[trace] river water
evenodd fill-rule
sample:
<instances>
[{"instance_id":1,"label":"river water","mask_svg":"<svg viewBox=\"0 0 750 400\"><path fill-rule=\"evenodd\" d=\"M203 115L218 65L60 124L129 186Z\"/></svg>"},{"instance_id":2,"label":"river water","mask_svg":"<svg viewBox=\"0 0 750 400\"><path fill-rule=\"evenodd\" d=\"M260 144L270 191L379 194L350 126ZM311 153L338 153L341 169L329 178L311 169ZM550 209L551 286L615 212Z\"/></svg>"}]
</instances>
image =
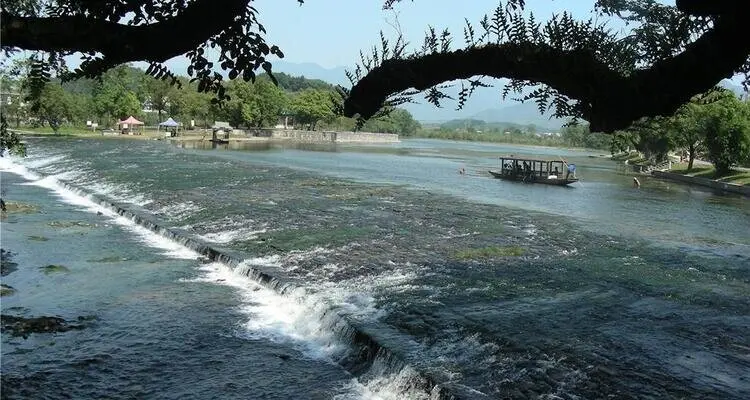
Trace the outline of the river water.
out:
<instances>
[{"instance_id":1,"label":"river water","mask_svg":"<svg viewBox=\"0 0 750 400\"><path fill-rule=\"evenodd\" d=\"M31 139L27 159L2 159L2 191L5 200L34 205L30 212L10 212L2 222L2 247L13 252L17 267L2 278L17 291L2 300L2 314L27 316L52 315L87 321L84 329L55 334L34 334L25 339L2 334L2 392L4 398L256 398L374 399L433 398L454 394L464 398L653 398L750 399L750 200L642 177L640 190L631 187L632 177L611 161L583 151L414 139L383 146L345 146L245 144L232 149L204 144L113 140ZM491 180L485 170L497 167L498 154L563 159L576 164L581 182L565 188ZM239 263L207 262L190 243L205 243ZM142 227L141 217L162 227L162 234ZM40 268L50 264L65 266L61 271ZM366 356L375 342L378 354Z\"/></svg>"}]
</instances>

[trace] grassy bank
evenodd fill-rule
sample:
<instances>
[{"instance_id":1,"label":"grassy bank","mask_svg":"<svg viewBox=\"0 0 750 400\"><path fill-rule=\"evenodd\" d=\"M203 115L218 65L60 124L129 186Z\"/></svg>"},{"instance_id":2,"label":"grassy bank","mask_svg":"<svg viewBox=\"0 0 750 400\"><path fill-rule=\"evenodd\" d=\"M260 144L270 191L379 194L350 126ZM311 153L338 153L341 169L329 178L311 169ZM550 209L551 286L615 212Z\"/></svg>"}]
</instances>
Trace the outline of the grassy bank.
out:
<instances>
[{"instance_id":1,"label":"grassy bank","mask_svg":"<svg viewBox=\"0 0 750 400\"><path fill-rule=\"evenodd\" d=\"M80 137L113 138L145 139L149 139L155 137L163 137L163 132L159 132L146 130L143 135L121 135L116 131L110 131L107 135L103 135L102 131L93 131L89 129L85 129L74 127L61 127L56 135L50 127L40 127L36 128L28 127L23 127L18 129L10 128L9 130L17 132L20 135L46 136L55 137Z\"/></svg>"},{"instance_id":2,"label":"grassy bank","mask_svg":"<svg viewBox=\"0 0 750 400\"><path fill-rule=\"evenodd\" d=\"M694 166L691 170L687 170L687 163L675 163L669 172L690 176L712 179L722 182L731 183L741 185L750 186L750 172L733 170L728 175L717 177L715 168L712 166L706 166L702 165L697 167Z\"/></svg>"},{"instance_id":3,"label":"grassy bank","mask_svg":"<svg viewBox=\"0 0 750 400\"><path fill-rule=\"evenodd\" d=\"M76 127L64 127L60 128L58 134L54 133L50 127L40 127L36 128L28 127L23 127L18 129L10 128L11 131L14 131L20 135L35 136L62 137L98 138L113 139L124 139L147 140L165 137L165 131L158 131L151 129L144 130L142 134L132 135L123 135L118 131L108 131L104 135L102 131L93 131L89 129L84 129ZM188 138L193 139L200 138L205 136L211 138L211 132L195 130L186 133L180 132L182 139ZM139 129L136 133L142 133Z\"/></svg>"}]
</instances>

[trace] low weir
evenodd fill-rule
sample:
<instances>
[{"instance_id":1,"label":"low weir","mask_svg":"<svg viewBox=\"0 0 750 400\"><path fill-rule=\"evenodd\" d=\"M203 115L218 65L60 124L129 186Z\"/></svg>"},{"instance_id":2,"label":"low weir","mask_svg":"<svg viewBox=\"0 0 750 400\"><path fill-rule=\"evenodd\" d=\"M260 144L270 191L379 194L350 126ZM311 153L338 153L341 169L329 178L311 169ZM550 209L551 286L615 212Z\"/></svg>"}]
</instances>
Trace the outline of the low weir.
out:
<instances>
[{"instance_id":1,"label":"low weir","mask_svg":"<svg viewBox=\"0 0 750 400\"><path fill-rule=\"evenodd\" d=\"M355 377L376 373L380 374L397 373L409 367L419 375L409 382L409 387L423 392L433 400L454 399L480 399L491 398L485 394L466 386L450 382L449 378L423 368L416 360L411 360L405 355L393 350L395 346L389 345L389 337L396 341L399 336L395 334L389 336L388 331L393 329L386 326L371 327L361 324L331 305L321 317L325 326L335 333L337 338L349 346L349 353L337 362ZM299 288L292 284L279 279L270 272L262 265L255 265L245 261L241 256L220 250L168 228L130 210L123 205L100 198L72 184L57 180L60 186L101 206L157 234L180 244L200 254L205 258L204 262L216 262L226 265L236 273L244 276L282 295L288 295ZM44 177L40 172L33 171L37 175ZM403 348L405 344L399 342L399 347Z\"/></svg>"}]
</instances>

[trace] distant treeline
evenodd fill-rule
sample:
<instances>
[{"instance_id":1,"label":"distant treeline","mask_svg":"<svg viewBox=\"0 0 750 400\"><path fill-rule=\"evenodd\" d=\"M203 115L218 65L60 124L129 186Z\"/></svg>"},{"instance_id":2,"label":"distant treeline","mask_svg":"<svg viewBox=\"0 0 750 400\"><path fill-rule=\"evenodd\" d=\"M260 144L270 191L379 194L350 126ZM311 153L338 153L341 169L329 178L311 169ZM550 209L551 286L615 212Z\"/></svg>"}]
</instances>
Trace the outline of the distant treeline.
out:
<instances>
[{"instance_id":1,"label":"distant treeline","mask_svg":"<svg viewBox=\"0 0 750 400\"><path fill-rule=\"evenodd\" d=\"M559 132L540 131L534 124L525 125L503 122L495 122L489 123L484 121L472 119L456 119L431 127L426 127L416 133L418 137L428 138L492 142L548 146L563 147L576 147L598 149L610 149L612 141L612 135L589 132L587 125L583 124L560 128Z\"/></svg>"},{"instance_id":2,"label":"distant treeline","mask_svg":"<svg viewBox=\"0 0 750 400\"><path fill-rule=\"evenodd\" d=\"M220 106L211 102L213 95L198 92L197 87L185 77L179 77L179 85L171 85L169 81L159 80L145 74L142 70L124 64L107 72L99 79L81 79L61 84L54 79L41 90L37 107L33 110L21 101L30 92L26 85L26 66L17 64L2 73L5 91L21 94L10 101L2 101L2 112L12 125L30 124L49 125L56 132L62 125L85 126L86 121L93 121L101 127L114 127L117 121L132 115L150 125L155 125L169 117L179 121L188 127L191 120L198 126L211 126L214 121L226 121L235 127L271 127L285 123L291 127L314 129L354 130L354 119L339 117L334 111L338 96L333 85L321 80L275 73L278 85L274 85L266 74L259 75L254 83L236 79L226 83L227 92L231 99ZM362 129L367 131L393 133L407 136L414 135L420 126L406 110L398 109L388 116L368 121Z\"/></svg>"}]
</instances>

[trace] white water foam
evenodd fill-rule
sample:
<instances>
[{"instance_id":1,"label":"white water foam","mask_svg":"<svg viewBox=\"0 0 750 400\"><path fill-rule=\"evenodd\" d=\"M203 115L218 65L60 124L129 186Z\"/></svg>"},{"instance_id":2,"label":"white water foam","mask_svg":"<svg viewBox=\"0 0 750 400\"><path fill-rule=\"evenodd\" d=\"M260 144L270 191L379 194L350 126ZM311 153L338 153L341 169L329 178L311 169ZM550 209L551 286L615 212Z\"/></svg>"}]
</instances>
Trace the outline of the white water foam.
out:
<instances>
[{"instance_id":1,"label":"white water foam","mask_svg":"<svg viewBox=\"0 0 750 400\"><path fill-rule=\"evenodd\" d=\"M125 185L124 185L98 181L86 184L86 189L90 190L96 194L107 198L114 201L142 206L148 205L154 201L141 194L132 193L134 192Z\"/></svg>"},{"instance_id":2,"label":"white water foam","mask_svg":"<svg viewBox=\"0 0 750 400\"><path fill-rule=\"evenodd\" d=\"M62 185L55 176L42 177L23 166L15 163L9 158L0 158L0 169L19 175L28 180L26 184L40 187L50 190L64 202L78 207L82 210L93 213L98 213L109 218L114 223L121 226L136 235L141 242L153 248L163 250L162 254L168 257L178 259L197 259L200 255L196 252L180 244L166 238L139 225L130 219L119 215L109 208L99 204L88 196L74 192Z\"/></svg>"},{"instance_id":3,"label":"white water foam","mask_svg":"<svg viewBox=\"0 0 750 400\"><path fill-rule=\"evenodd\" d=\"M281 295L237 273L225 265L218 263L211 263L200 266L201 275L186 282L201 282L226 285L236 289L241 301L239 309L247 318L240 326L238 336L251 340L261 339L290 345L297 349L304 357L334 363L349 352L349 346L341 342L324 322L324 315L329 308L328 301L321 301L320 297L300 289ZM420 378L413 369L407 367L397 372L389 372L376 361L370 372L373 378L364 383L354 378L341 388L342 392L333 397L337 400L347 400L362 399L366 400L417 399L429 399L430 395L410 388L409 382ZM277 256L246 260L245 264L273 266L277 266L281 258Z\"/></svg>"},{"instance_id":4,"label":"white water foam","mask_svg":"<svg viewBox=\"0 0 750 400\"><path fill-rule=\"evenodd\" d=\"M219 263L211 263L200 267L203 276L193 280L227 285L236 288L242 299L241 310L248 318L243 324L240 335L248 339L260 338L292 344L308 357L332 362L345 355L350 348L338 339L332 330L324 324L323 320L330 303L301 289L292 291L287 295L282 295L236 273L227 266ZM0 170L17 174L28 180L28 184L48 189L66 203L77 206L84 211L101 214L133 233L146 245L163 250L167 256L179 259L195 259L199 257L199 253L149 230L97 203L90 197L67 188L54 176L43 177L7 158L0 158ZM412 399L428 399L429 395L410 389L409 382L417 377L416 372L407 367L396 373L386 373L385 369L364 384L354 378L341 389L343 393L336 395L336 400L361 399L371 400ZM282 259L277 256L252 259L245 262L254 265L278 265Z\"/></svg>"},{"instance_id":5,"label":"white water foam","mask_svg":"<svg viewBox=\"0 0 750 400\"><path fill-rule=\"evenodd\" d=\"M268 230L264 229L242 228L241 229L221 231L219 232L208 233L198 236L202 239L209 242L220 244L225 244L234 242L240 240L249 240L257 238L258 234L264 233Z\"/></svg>"},{"instance_id":6,"label":"white water foam","mask_svg":"<svg viewBox=\"0 0 750 400\"><path fill-rule=\"evenodd\" d=\"M153 212L158 215L162 215L173 221L178 221L183 220L200 211L204 210L204 208L191 201L185 201L187 202L174 203L164 206Z\"/></svg>"},{"instance_id":7,"label":"white water foam","mask_svg":"<svg viewBox=\"0 0 750 400\"><path fill-rule=\"evenodd\" d=\"M62 161L67 159L66 155L57 154L55 155L31 155L27 158L23 160L25 165L29 168L34 169L38 169L46 167L51 165L58 164ZM12 156L7 159L11 159L14 157Z\"/></svg>"},{"instance_id":8,"label":"white water foam","mask_svg":"<svg viewBox=\"0 0 750 400\"><path fill-rule=\"evenodd\" d=\"M233 215L206 223L194 226L190 225L183 226L182 229L193 231L205 232L204 233L195 235L204 241L219 244L228 244L236 241L251 240L256 239L259 234L268 232L266 224L260 224L253 220L243 215Z\"/></svg>"}]
</instances>

